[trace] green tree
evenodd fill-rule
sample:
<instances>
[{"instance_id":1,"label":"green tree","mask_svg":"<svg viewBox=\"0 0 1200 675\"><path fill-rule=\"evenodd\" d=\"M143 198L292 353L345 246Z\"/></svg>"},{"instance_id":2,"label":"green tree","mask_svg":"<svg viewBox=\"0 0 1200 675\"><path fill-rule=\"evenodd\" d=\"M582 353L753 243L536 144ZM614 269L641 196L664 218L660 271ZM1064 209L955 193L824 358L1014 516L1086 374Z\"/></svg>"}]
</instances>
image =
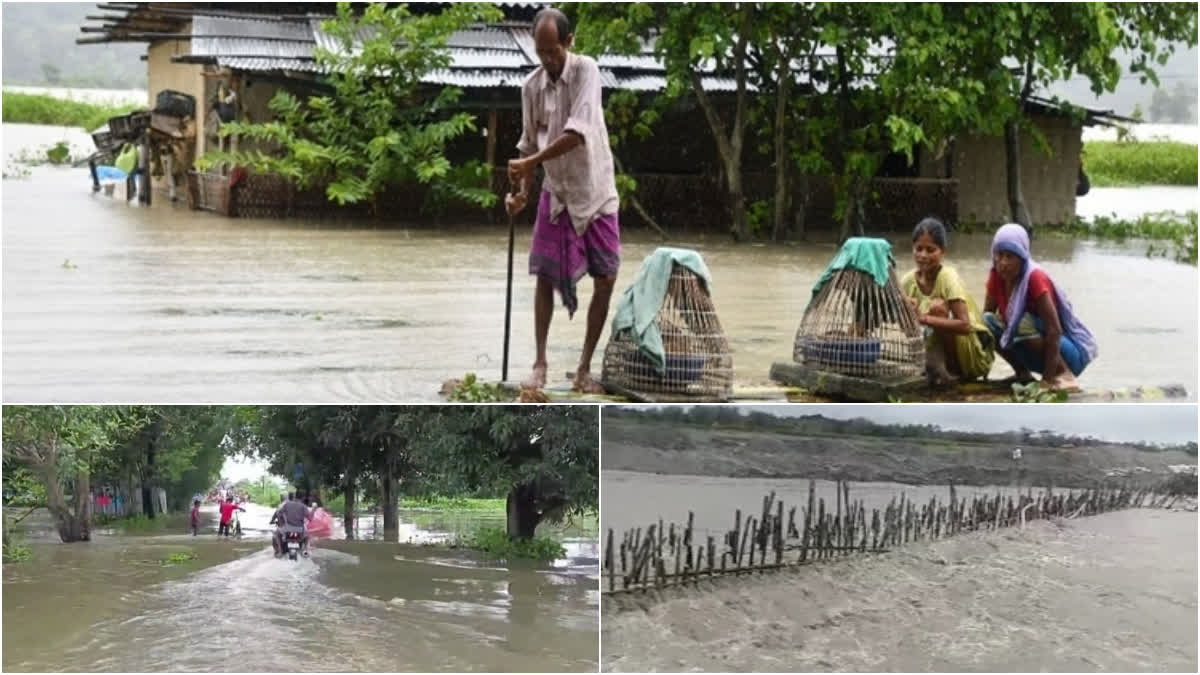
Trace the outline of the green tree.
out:
<instances>
[{"instance_id":1,"label":"green tree","mask_svg":"<svg viewBox=\"0 0 1200 675\"><path fill-rule=\"evenodd\" d=\"M413 459L428 475L426 484L437 484L455 491L487 491L506 495L507 529L510 538L532 538L540 521L552 522L595 510L598 505L598 470L599 466L598 409L593 406L526 406L433 407L420 442L412 444Z\"/></svg>"},{"instance_id":2,"label":"green tree","mask_svg":"<svg viewBox=\"0 0 1200 675\"><path fill-rule=\"evenodd\" d=\"M573 3L570 8L577 13L578 37L582 51L637 54L643 42L653 40L655 54L665 66L669 91L689 90L702 110L716 144L731 211L731 233L736 240L745 239L749 231L743 184L742 161L747 129L747 109L748 45L757 9L755 3ZM732 75L735 81L732 119L725 120L703 85L705 73L714 70Z\"/></svg>"},{"instance_id":3,"label":"green tree","mask_svg":"<svg viewBox=\"0 0 1200 675\"><path fill-rule=\"evenodd\" d=\"M46 507L54 518L60 538L64 543L90 540L91 503L90 484L93 467L102 453L121 441L140 423L136 413L116 406L5 406L3 410L3 453L5 458L23 466L40 478L45 489Z\"/></svg>"},{"instance_id":4,"label":"green tree","mask_svg":"<svg viewBox=\"0 0 1200 675\"><path fill-rule=\"evenodd\" d=\"M329 93L301 100L285 90L276 94L268 105L278 119L261 123L232 122L222 127L222 135L235 134L279 149L268 154L258 150L207 153L202 164L229 162L276 174L303 188L328 180L327 198L340 204L366 202L377 215L377 200L385 190L420 184L429 187L428 204L437 205L453 199L487 208L497 199L488 186L488 168L475 161L455 167L444 154L449 142L476 128L474 116L468 112L451 112L463 92L453 87L428 88L422 81L430 72L450 66L451 57L446 47L448 36L472 23L498 20L502 16L498 8L485 3L454 3L433 14L413 14L406 4L369 3L360 13L348 3L339 3L336 17L323 23L323 29L338 40L338 50L317 49L316 58Z\"/></svg>"}]
</instances>

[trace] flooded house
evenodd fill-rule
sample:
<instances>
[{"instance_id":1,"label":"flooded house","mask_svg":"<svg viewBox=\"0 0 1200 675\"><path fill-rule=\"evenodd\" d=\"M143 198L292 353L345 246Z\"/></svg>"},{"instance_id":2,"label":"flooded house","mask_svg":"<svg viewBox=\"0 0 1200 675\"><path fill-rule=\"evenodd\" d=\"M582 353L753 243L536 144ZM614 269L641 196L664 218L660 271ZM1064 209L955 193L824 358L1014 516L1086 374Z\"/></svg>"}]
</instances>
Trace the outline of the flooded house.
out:
<instances>
[{"instance_id":1,"label":"flooded house","mask_svg":"<svg viewBox=\"0 0 1200 675\"><path fill-rule=\"evenodd\" d=\"M150 102L162 91L178 91L196 98L193 159L221 145L220 124L231 119L261 123L272 118L267 104L281 88L301 95L321 91L322 68L315 58L316 48L339 49L339 44L321 26L334 12L334 3L108 3L97 6L109 13L91 17L78 43L145 42ZM430 88L454 86L464 91L458 107L478 112L478 133L459 138L449 151L451 160L481 159L493 168L491 186L500 195L507 189L504 167L520 135L520 84L538 64L529 22L543 3L499 3L505 19L454 33L449 42L451 65L424 78ZM874 181L867 219L882 228L906 228L923 216L936 215L947 221L991 224L1009 221L1003 136L964 132L937 154L920 149L911 164L900 155L890 157ZM637 198L648 213L670 226L712 222L714 213L726 213L728 205L715 145L701 111L692 100L680 101L647 140L628 140L615 156L638 182ZM1025 200L1039 222L1065 222L1074 217L1083 125L1111 124L1117 117L1102 111L1085 109L1081 120L1052 101L1032 100L1028 114L1045 139L1050 153L1039 150L1029 134L1022 135L1021 168ZM232 190L227 170L192 174L189 193L196 206L232 216L272 217L345 211L324 199L321 190L298 191L270 176L248 176ZM649 98L666 89L666 70L648 43L638 55L604 55L599 58L605 93L627 90ZM744 159L744 183L747 201L770 198L775 181L770 157L750 152ZM805 221L817 227L833 224L834 197L829 179L813 175L808 182ZM713 71L702 83L719 110L732 105L735 80ZM386 206L389 211L418 213L424 195L399 189ZM413 12L438 11L439 3L413 3ZM622 212L623 223L640 224L638 212ZM465 206L457 216L479 218L478 210ZM233 136L222 149L238 149L239 139ZM502 216L501 199L489 217ZM798 95L811 94L813 89L801 86Z\"/></svg>"}]
</instances>

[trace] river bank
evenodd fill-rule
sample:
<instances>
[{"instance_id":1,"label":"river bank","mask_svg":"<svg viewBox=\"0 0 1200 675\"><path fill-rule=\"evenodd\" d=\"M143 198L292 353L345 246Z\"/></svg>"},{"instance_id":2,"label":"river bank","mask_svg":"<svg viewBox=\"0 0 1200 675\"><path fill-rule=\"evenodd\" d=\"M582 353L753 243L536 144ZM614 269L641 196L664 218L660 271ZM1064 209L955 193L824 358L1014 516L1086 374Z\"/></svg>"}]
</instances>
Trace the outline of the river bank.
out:
<instances>
[{"instance_id":1,"label":"river bank","mask_svg":"<svg viewBox=\"0 0 1200 675\"><path fill-rule=\"evenodd\" d=\"M605 417L601 459L603 470L702 476L792 478L902 483L920 485L1000 485L1009 483L1015 474L1010 445L845 435L811 436L655 424ZM1027 479L1031 484L1086 488L1106 479L1112 470L1140 467L1136 475L1152 481L1168 478L1171 465L1196 464L1196 458L1180 451L1150 452L1114 444L1088 447L1028 449L1022 461Z\"/></svg>"},{"instance_id":2,"label":"river bank","mask_svg":"<svg viewBox=\"0 0 1200 675\"><path fill-rule=\"evenodd\" d=\"M675 592L653 602L605 599L601 668L606 671L698 670L752 672L820 671L997 672L1056 671L1195 671L1197 664L1196 513L1137 509L1066 521L1032 523L1025 528L966 535L908 547L882 555L841 561L755 578L731 579Z\"/></svg>"}]
</instances>

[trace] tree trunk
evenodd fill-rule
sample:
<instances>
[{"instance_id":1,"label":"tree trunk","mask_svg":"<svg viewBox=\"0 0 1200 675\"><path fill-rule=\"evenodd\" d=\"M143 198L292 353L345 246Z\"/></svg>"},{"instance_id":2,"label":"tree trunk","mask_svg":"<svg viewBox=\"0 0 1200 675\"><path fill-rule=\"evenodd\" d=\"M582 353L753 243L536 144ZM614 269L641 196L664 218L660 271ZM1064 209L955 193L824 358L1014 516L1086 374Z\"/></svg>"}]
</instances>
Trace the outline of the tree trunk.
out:
<instances>
[{"instance_id":1,"label":"tree trunk","mask_svg":"<svg viewBox=\"0 0 1200 675\"><path fill-rule=\"evenodd\" d=\"M1019 144L1020 140L1018 124L1015 120L1005 124L1006 171L1007 185L1007 196L1012 220L1028 230L1032 230L1031 220L1023 196L1021 187L1020 154Z\"/></svg>"},{"instance_id":2,"label":"tree trunk","mask_svg":"<svg viewBox=\"0 0 1200 675\"><path fill-rule=\"evenodd\" d=\"M786 233L786 215L790 205L788 190L788 170L790 162L788 154L787 136L785 132L790 89L792 80L791 65L792 57L791 50L783 50L780 56L777 98L776 99L774 145L775 153L776 173L773 216L772 221L772 241L778 241L781 230Z\"/></svg>"},{"instance_id":3,"label":"tree trunk","mask_svg":"<svg viewBox=\"0 0 1200 675\"><path fill-rule=\"evenodd\" d=\"M381 480L384 538L388 541L398 541L399 534L398 519L397 479L391 473L390 467L387 474Z\"/></svg>"},{"instance_id":4,"label":"tree trunk","mask_svg":"<svg viewBox=\"0 0 1200 675\"><path fill-rule=\"evenodd\" d=\"M355 500L356 494L356 476L352 473L348 472L344 488L344 511L343 516L345 533L348 540L354 539Z\"/></svg>"},{"instance_id":5,"label":"tree trunk","mask_svg":"<svg viewBox=\"0 0 1200 675\"><path fill-rule=\"evenodd\" d=\"M537 490L529 484L511 487L506 499L507 533L511 539L522 538L532 538L535 534L536 527L540 521L541 515L537 507Z\"/></svg>"},{"instance_id":6,"label":"tree trunk","mask_svg":"<svg viewBox=\"0 0 1200 675\"><path fill-rule=\"evenodd\" d=\"M847 165L848 142L852 110L850 97L848 72L846 66L846 54L843 46L839 45L835 48L838 85L838 112L837 141L838 149L835 153L835 166L843 194L843 210L839 235L839 243L844 242L849 238L855 217L856 208L857 177L853 176Z\"/></svg>"},{"instance_id":7,"label":"tree trunk","mask_svg":"<svg viewBox=\"0 0 1200 675\"><path fill-rule=\"evenodd\" d=\"M88 474L84 473L77 477L75 488L75 501L73 505L68 503L58 476L57 459L57 445L53 444L48 451L49 461L41 464L37 467L42 476L46 489L47 509L55 519L55 526L62 542L67 543L90 540L90 483Z\"/></svg>"},{"instance_id":8,"label":"tree trunk","mask_svg":"<svg viewBox=\"0 0 1200 675\"><path fill-rule=\"evenodd\" d=\"M162 423L156 419L147 430L146 463L141 480L142 500L144 513L149 518L153 519L156 515L156 506L157 501L154 496L151 487L154 482L155 472L156 446Z\"/></svg>"},{"instance_id":9,"label":"tree trunk","mask_svg":"<svg viewBox=\"0 0 1200 675\"><path fill-rule=\"evenodd\" d=\"M750 29L750 10L743 6L742 29L733 51L736 83L736 99L734 119L727 137L725 126L704 89L700 72L691 72L691 86L712 132L725 173L732 220L730 232L736 242L746 238L748 227L744 197L741 162L745 127L745 111L746 97L745 84L746 74L745 59L747 39Z\"/></svg>"},{"instance_id":10,"label":"tree trunk","mask_svg":"<svg viewBox=\"0 0 1200 675\"><path fill-rule=\"evenodd\" d=\"M1024 80L1018 101L1017 117L1008 121L1005 125L1006 170L1007 192L1011 217L1013 221L1023 226L1027 231L1032 232L1032 222L1021 189L1019 120L1024 116L1025 106L1032 92L1033 78L1033 60L1025 62L1024 73Z\"/></svg>"}]
</instances>

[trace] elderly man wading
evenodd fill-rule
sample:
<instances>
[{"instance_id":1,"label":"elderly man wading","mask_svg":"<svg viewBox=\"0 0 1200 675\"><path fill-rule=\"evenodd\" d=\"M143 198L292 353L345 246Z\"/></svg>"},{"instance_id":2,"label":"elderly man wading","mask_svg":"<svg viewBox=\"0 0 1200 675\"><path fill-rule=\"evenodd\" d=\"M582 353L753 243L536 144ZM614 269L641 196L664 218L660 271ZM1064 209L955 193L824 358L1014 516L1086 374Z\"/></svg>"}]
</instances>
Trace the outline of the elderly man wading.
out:
<instances>
[{"instance_id":1,"label":"elderly man wading","mask_svg":"<svg viewBox=\"0 0 1200 675\"><path fill-rule=\"evenodd\" d=\"M509 178L516 190L505 198L507 211L514 216L527 205L535 167L542 164L546 172L538 204L529 264L530 273L537 276L535 307L536 358L531 376L523 385L542 389L547 377L546 343L553 311L556 287L571 317L577 308L576 282L586 273L593 277L594 290L587 318L587 330L579 365L575 373L574 390L598 394L604 390L591 375L590 363L605 321L620 261L619 206L609 142L603 115L599 69L594 59L569 52L574 37L568 19L556 9L543 9L534 18L534 42L541 65L524 81L522 89L523 133L517 148L522 158L509 161Z\"/></svg>"}]
</instances>

